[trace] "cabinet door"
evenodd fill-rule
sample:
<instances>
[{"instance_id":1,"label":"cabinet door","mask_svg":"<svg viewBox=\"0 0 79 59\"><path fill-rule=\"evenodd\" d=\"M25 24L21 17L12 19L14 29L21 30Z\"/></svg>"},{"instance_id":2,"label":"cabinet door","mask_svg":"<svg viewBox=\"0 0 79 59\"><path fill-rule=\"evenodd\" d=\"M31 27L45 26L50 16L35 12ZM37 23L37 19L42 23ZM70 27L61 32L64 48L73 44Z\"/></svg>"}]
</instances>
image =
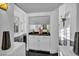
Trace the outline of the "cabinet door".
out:
<instances>
[{"instance_id":1,"label":"cabinet door","mask_svg":"<svg viewBox=\"0 0 79 59\"><path fill-rule=\"evenodd\" d=\"M49 51L50 46L49 48L50 44L49 46L49 40L51 40L45 37L41 37L40 42L40 50L47 51Z\"/></svg>"},{"instance_id":2,"label":"cabinet door","mask_svg":"<svg viewBox=\"0 0 79 59\"><path fill-rule=\"evenodd\" d=\"M38 39L37 39L33 37L34 38L29 38L29 49L39 50L38 49Z\"/></svg>"}]
</instances>

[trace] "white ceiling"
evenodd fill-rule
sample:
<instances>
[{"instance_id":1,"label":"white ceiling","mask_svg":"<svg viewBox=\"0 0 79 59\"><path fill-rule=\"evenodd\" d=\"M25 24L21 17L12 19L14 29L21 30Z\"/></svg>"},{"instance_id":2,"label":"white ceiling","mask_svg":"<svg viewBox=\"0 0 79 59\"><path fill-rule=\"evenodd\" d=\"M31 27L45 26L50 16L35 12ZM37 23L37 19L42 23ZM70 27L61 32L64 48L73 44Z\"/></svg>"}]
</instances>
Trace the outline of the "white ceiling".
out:
<instances>
[{"instance_id":1,"label":"white ceiling","mask_svg":"<svg viewBox=\"0 0 79 59\"><path fill-rule=\"evenodd\" d=\"M45 12L52 11L56 8L60 6L62 3L17 3L16 5L22 9L26 12L28 13L41 12Z\"/></svg>"}]
</instances>

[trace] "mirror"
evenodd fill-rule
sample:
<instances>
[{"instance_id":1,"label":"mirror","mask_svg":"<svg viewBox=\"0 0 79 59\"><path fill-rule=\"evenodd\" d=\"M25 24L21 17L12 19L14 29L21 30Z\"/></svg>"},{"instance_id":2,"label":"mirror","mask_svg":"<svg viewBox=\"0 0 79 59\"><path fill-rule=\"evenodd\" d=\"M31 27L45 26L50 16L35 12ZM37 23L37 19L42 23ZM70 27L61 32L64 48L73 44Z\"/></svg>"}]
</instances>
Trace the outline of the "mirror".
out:
<instances>
[{"instance_id":1,"label":"mirror","mask_svg":"<svg viewBox=\"0 0 79 59\"><path fill-rule=\"evenodd\" d=\"M19 32L19 17L15 16L14 17L14 31L15 33Z\"/></svg>"}]
</instances>

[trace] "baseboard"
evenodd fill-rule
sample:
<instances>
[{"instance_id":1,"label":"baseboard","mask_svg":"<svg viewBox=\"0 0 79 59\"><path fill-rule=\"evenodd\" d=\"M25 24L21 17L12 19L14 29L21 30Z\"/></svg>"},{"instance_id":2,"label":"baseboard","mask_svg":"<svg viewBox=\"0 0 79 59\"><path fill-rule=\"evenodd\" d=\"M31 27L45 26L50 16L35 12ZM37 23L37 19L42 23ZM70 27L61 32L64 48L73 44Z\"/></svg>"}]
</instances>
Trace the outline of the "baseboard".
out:
<instances>
[{"instance_id":1,"label":"baseboard","mask_svg":"<svg viewBox=\"0 0 79 59\"><path fill-rule=\"evenodd\" d=\"M58 56L58 53L51 53L50 55L54 56Z\"/></svg>"},{"instance_id":2,"label":"baseboard","mask_svg":"<svg viewBox=\"0 0 79 59\"><path fill-rule=\"evenodd\" d=\"M57 53L59 52L55 50L50 50L50 54Z\"/></svg>"},{"instance_id":3,"label":"baseboard","mask_svg":"<svg viewBox=\"0 0 79 59\"><path fill-rule=\"evenodd\" d=\"M29 49L30 53L31 52L41 53L50 54L50 51L46 51L38 50Z\"/></svg>"},{"instance_id":4,"label":"baseboard","mask_svg":"<svg viewBox=\"0 0 79 59\"><path fill-rule=\"evenodd\" d=\"M45 51L39 50L29 49L29 52L34 52L39 53L50 54L50 56L58 56L58 53L50 53L50 51Z\"/></svg>"}]
</instances>

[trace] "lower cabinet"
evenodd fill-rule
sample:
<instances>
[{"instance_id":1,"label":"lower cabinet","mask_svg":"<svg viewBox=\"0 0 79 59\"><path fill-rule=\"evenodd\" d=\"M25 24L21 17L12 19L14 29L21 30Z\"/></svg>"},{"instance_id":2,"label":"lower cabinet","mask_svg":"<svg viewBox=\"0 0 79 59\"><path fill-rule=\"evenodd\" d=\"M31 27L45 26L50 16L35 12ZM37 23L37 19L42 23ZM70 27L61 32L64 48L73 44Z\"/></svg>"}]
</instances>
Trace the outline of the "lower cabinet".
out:
<instances>
[{"instance_id":1,"label":"lower cabinet","mask_svg":"<svg viewBox=\"0 0 79 59\"><path fill-rule=\"evenodd\" d=\"M31 38L30 36L29 41L29 49L32 49L39 50L38 43L38 39L34 38Z\"/></svg>"},{"instance_id":2,"label":"lower cabinet","mask_svg":"<svg viewBox=\"0 0 79 59\"><path fill-rule=\"evenodd\" d=\"M50 42L49 44L50 40L49 42L50 39L45 38L41 38L39 44L40 42L40 50L47 51L49 51L50 45L49 46Z\"/></svg>"},{"instance_id":3,"label":"lower cabinet","mask_svg":"<svg viewBox=\"0 0 79 59\"><path fill-rule=\"evenodd\" d=\"M44 51L50 51L50 36L29 36L29 49L39 50Z\"/></svg>"}]
</instances>

